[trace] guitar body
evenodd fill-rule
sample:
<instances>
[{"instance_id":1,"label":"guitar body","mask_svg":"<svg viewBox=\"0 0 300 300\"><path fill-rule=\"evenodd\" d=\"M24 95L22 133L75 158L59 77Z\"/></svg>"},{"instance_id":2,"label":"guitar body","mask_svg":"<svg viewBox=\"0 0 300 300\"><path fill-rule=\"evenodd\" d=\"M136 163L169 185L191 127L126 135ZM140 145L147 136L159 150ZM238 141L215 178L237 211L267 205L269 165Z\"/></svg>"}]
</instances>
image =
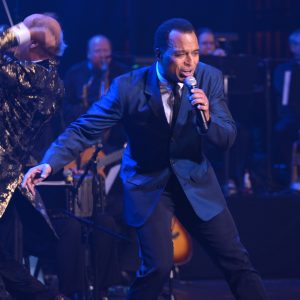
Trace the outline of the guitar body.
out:
<instances>
[{"instance_id":1,"label":"guitar body","mask_svg":"<svg viewBox=\"0 0 300 300\"><path fill-rule=\"evenodd\" d=\"M93 146L86 149L82 152L81 151L80 157L76 160L71 161L70 163L64 166L64 170L66 170L70 169L76 172L80 171L78 170L83 170L85 165L86 165L92 156L95 150L95 146ZM102 176L105 177L104 168L102 167L97 167L97 173ZM98 160L104 157L105 155L103 151L100 151L97 156L97 160Z\"/></svg>"},{"instance_id":2,"label":"guitar body","mask_svg":"<svg viewBox=\"0 0 300 300\"><path fill-rule=\"evenodd\" d=\"M102 151L99 152L96 159L97 161L97 173L105 177L104 168L109 165L121 161L122 155L123 157L124 148L117 150L107 155ZM80 155L77 160L75 160L64 166L64 170L72 170L75 174L79 171L84 169L84 167L89 161L93 154L95 150L95 145L84 150Z\"/></svg>"},{"instance_id":3,"label":"guitar body","mask_svg":"<svg viewBox=\"0 0 300 300\"><path fill-rule=\"evenodd\" d=\"M173 217L171 231L172 229L173 249L173 260L175 265L182 265L186 263L191 259L192 255L192 241L190 235L176 217Z\"/></svg>"}]
</instances>

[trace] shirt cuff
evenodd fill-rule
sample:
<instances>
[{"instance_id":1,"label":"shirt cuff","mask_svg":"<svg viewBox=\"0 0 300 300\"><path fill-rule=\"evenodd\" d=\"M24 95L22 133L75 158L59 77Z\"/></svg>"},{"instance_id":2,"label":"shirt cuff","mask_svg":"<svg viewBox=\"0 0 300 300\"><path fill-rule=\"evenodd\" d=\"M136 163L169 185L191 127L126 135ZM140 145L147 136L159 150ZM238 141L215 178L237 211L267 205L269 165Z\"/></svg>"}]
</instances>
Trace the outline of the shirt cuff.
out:
<instances>
[{"instance_id":1,"label":"shirt cuff","mask_svg":"<svg viewBox=\"0 0 300 300\"><path fill-rule=\"evenodd\" d=\"M10 29L15 35L17 39L19 44L22 44L27 42L30 41L31 37L29 29L23 24L25 23L19 23L19 24L12 26Z\"/></svg>"}]
</instances>

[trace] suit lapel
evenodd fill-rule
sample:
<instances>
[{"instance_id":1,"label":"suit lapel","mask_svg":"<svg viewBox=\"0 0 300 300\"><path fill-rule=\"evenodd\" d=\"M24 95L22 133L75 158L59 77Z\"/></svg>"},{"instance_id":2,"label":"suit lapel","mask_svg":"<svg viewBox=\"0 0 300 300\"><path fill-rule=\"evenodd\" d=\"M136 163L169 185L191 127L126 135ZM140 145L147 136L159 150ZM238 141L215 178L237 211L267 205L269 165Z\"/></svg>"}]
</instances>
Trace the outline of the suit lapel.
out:
<instances>
[{"instance_id":1,"label":"suit lapel","mask_svg":"<svg viewBox=\"0 0 300 300\"><path fill-rule=\"evenodd\" d=\"M148 102L155 115L158 117L161 122L163 127L169 131L171 131L171 128L167 121L164 110L161 97L158 80L156 72L156 64L154 63L149 70L146 81L145 93L150 97ZM189 101L188 96L189 98L189 93L187 87L183 86L181 101L179 112L177 118L173 131L173 136L178 136L180 132L187 120L189 113L193 108ZM197 81L201 81L203 71L203 67L201 63L199 63L197 68L195 72L195 76L197 76ZM201 82L198 82L197 86L201 86Z\"/></svg>"},{"instance_id":2,"label":"suit lapel","mask_svg":"<svg viewBox=\"0 0 300 300\"><path fill-rule=\"evenodd\" d=\"M170 127L168 123L165 115L164 108L162 102L160 90L157 76L156 71L156 64L153 64L149 70L146 81L145 93L149 95L149 98L148 103L156 117L162 122L162 125L170 130Z\"/></svg>"}]
</instances>

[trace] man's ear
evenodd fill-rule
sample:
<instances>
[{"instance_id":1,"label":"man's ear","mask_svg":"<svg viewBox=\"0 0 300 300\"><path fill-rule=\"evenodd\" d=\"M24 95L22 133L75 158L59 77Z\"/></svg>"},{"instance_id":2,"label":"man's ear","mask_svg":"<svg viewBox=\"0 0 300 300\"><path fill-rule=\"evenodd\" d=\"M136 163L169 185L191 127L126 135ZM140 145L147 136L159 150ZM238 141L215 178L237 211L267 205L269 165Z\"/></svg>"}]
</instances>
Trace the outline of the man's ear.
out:
<instances>
[{"instance_id":1,"label":"man's ear","mask_svg":"<svg viewBox=\"0 0 300 300\"><path fill-rule=\"evenodd\" d=\"M31 41L30 48L31 49L37 48L38 47L38 43L35 41Z\"/></svg>"}]
</instances>

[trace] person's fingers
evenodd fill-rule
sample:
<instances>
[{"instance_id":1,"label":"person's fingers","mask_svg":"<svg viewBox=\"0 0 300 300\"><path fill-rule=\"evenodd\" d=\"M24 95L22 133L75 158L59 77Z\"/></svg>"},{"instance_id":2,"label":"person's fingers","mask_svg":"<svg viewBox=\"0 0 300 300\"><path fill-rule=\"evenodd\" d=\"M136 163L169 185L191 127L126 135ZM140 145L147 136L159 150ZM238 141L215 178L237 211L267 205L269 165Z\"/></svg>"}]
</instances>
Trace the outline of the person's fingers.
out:
<instances>
[{"instance_id":1,"label":"person's fingers","mask_svg":"<svg viewBox=\"0 0 300 300\"><path fill-rule=\"evenodd\" d=\"M40 165L30 169L25 175L21 184L21 187L25 189L31 193L33 195L35 195L35 185L39 183L49 176L52 170L49 164L43 164L41 165Z\"/></svg>"},{"instance_id":2,"label":"person's fingers","mask_svg":"<svg viewBox=\"0 0 300 300\"><path fill-rule=\"evenodd\" d=\"M35 196L35 185L33 184L28 183L26 186L28 191L34 196Z\"/></svg>"},{"instance_id":3,"label":"person's fingers","mask_svg":"<svg viewBox=\"0 0 300 300\"><path fill-rule=\"evenodd\" d=\"M196 106L200 109L207 110L209 109L209 102L207 98L205 97L202 97L194 99L191 101L192 106L193 105L198 105Z\"/></svg>"},{"instance_id":4,"label":"person's fingers","mask_svg":"<svg viewBox=\"0 0 300 300\"><path fill-rule=\"evenodd\" d=\"M46 179L50 174L51 173L51 169L50 166L45 164L46 165L42 165L44 166L42 167L40 176L42 179Z\"/></svg>"},{"instance_id":5,"label":"person's fingers","mask_svg":"<svg viewBox=\"0 0 300 300\"><path fill-rule=\"evenodd\" d=\"M22 189L23 188L27 188L26 187L31 180L32 182L32 180L36 175L37 170L34 168L30 168L32 169L29 169L27 173L25 175L21 184Z\"/></svg>"}]
</instances>

